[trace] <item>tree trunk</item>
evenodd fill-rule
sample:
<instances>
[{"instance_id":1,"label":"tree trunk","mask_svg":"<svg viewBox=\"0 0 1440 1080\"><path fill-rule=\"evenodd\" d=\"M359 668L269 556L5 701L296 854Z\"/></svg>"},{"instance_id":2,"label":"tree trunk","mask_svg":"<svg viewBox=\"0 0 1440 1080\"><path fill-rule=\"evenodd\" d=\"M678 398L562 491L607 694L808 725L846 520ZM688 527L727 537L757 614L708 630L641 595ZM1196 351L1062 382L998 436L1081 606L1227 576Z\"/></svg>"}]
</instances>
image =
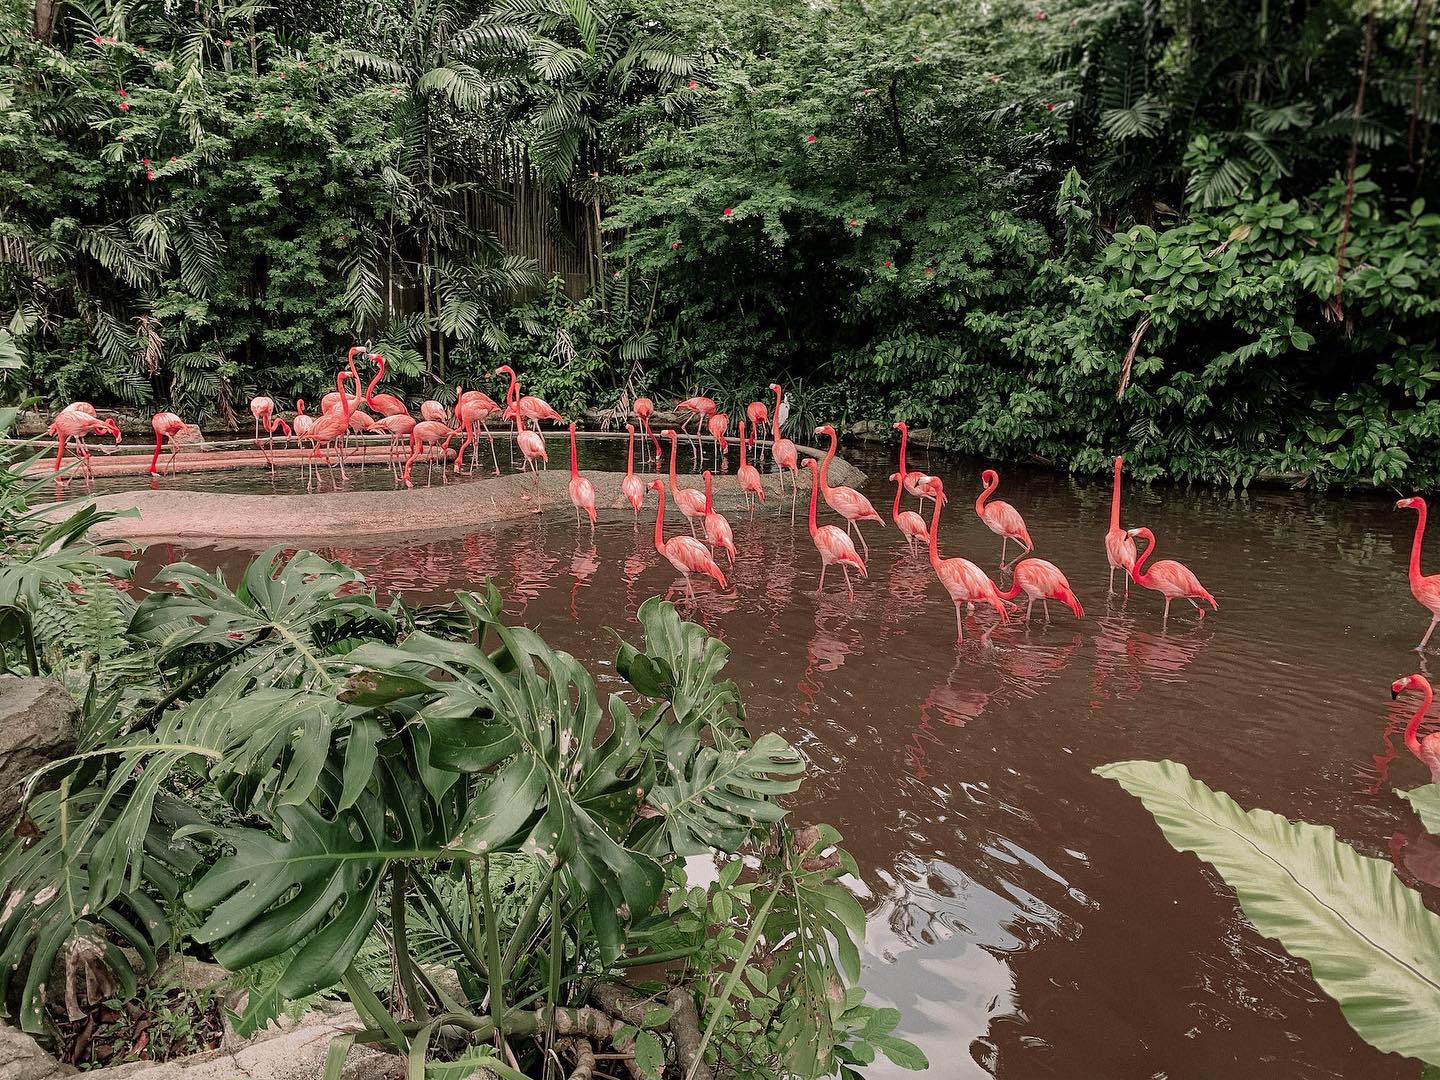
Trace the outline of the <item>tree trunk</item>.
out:
<instances>
[{"instance_id":1,"label":"tree trunk","mask_svg":"<svg viewBox=\"0 0 1440 1080\"><path fill-rule=\"evenodd\" d=\"M35 40L48 44L52 40L57 4L54 0L36 0L33 10L31 33Z\"/></svg>"},{"instance_id":2,"label":"tree trunk","mask_svg":"<svg viewBox=\"0 0 1440 1080\"><path fill-rule=\"evenodd\" d=\"M1364 45L1358 91L1353 113L1352 137L1346 175L1346 188L1336 255L1336 269L1334 293L1328 310L1332 318L1338 322L1343 320L1343 284L1346 252L1355 192L1355 176L1358 159L1359 127L1363 114L1369 64L1374 45L1374 5L1372 1L1367 12L1364 33Z\"/></svg>"}]
</instances>

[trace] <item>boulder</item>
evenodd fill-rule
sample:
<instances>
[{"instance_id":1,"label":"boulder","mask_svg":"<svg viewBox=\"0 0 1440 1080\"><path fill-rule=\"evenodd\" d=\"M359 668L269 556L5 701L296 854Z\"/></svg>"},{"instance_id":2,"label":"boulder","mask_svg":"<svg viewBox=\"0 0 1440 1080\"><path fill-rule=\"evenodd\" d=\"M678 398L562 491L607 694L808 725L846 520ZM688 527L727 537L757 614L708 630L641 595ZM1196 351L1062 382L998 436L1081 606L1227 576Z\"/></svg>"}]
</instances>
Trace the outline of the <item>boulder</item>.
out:
<instances>
[{"instance_id":1,"label":"boulder","mask_svg":"<svg viewBox=\"0 0 1440 1080\"><path fill-rule=\"evenodd\" d=\"M27 776L47 764L74 752L76 728L81 710L61 684L51 679L0 675L0 822L8 823L18 809L21 786Z\"/></svg>"},{"instance_id":2,"label":"boulder","mask_svg":"<svg viewBox=\"0 0 1440 1080\"><path fill-rule=\"evenodd\" d=\"M54 1080L75 1074L78 1070L59 1061L41 1047L34 1038L8 1025L0 1024L0 1077L4 1080Z\"/></svg>"}]
</instances>

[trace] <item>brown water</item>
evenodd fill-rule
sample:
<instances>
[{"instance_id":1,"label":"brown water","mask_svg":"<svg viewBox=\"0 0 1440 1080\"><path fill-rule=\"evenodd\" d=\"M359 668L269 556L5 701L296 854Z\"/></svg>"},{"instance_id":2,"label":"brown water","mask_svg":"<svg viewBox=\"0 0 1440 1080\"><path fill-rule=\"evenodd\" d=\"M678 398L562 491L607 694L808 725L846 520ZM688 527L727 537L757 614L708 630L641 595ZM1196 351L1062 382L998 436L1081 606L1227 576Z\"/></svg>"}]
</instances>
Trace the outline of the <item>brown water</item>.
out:
<instances>
[{"instance_id":1,"label":"brown water","mask_svg":"<svg viewBox=\"0 0 1440 1080\"><path fill-rule=\"evenodd\" d=\"M926 1049L935 1077L1418 1077L1419 1065L1366 1047L1300 964L1247 926L1230 891L1193 856L1174 853L1139 803L1090 770L1112 760L1174 758L1242 803L1333 826L1360 849L1440 882L1440 850L1391 791L1426 779L1398 738L1407 703L1390 703L1388 683L1418 667L1413 647L1428 620L1409 596L1404 571L1413 516L1394 512L1388 499L1129 487L1124 521L1154 528L1165 556L1183 559L1218 598L1221 611L1200 623L1178 605L1165 633L1155 593L1106 598L1108 486L1012 467L999 493L1024 513L1040 554L1062 566L1087 608L1083 622L1058 609L1050 627L1019 625L956 649L953 608L926 563L914 563L893 529L870 528L870 576L849 603L835 575L817 598L818 558L803 526L791 530L788 514L732 515L740 556L729 592L701 588L696 618L726 640L754 729L780 731L808 755L810 775L795 816L836 823L864 871L855 887L870 914L864 982L877 998L903 1010L902 1032ZM392 547L335 546L325 552L365 571L378 585L429 601L495 576L513 615L596 668L614 660L608 627L630 628L638 602L659 591L683 602L684 590L651 544L651 522L610 515L592 539L562 512L454 538ZM942 475L952 496L941 547L994 568L1000 546L967 505L978 488L979 462L940 459L911 463ZM158 546L147 551L142 575L180 555L235 571L250 553ZM859 461L875 478L866 492L888 518L888 459ZM878 1066L866 1073L887 1079L908 1074Z\"/></svg>"}]
</instances>

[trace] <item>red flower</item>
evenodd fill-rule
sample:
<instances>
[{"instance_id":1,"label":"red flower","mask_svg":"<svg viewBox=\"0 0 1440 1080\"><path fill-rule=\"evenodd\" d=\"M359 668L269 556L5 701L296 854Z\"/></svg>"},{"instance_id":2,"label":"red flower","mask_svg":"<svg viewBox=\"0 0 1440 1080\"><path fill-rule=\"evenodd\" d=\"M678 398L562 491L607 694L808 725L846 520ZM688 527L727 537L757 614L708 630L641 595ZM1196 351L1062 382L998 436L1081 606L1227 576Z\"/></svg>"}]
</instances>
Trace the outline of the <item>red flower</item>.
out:
<instances>
[{"instance_id":1,"label":"red flower","mask_svg":"<svg viewBox=\"0 0 1440 1080\"><path fill-rule=\"evenodd\" d=\"M232 39L224 39L223 43L226 47L230 47L233 43Z\"/></svg>"},{"instance_id":2,"label":"red flower","mask_svg":"<svg viewBox=\"0 0 1440 1080\"><path fill-rule=\"evenodd\" d=\"M855 217L850 218L848 223L850 227L855 227L858 225L858 221Z\"/></svg>"},{"instance_id":3,"label":"red flower","mask_svg":"<svg viewBox=\"0 0 1440 1080\"><path fill-rule=\"evenodd\" d=\"M102 45L103 41L100 36L96 36L92 39L96 45Z\"/></svg>"},{"instance_id":4,"label":"red flower","mask_svg":"<svg viewBox=\"0 0 1440 1080\"><path fill-rule=\"evenodd\" d=\"M150 166L150 159L144 158L141 163L146 166Z\"/></svg>"},{"instance_id":5,"label":"red flower","mask_svg":"<svg viewBox=\"0 0 1440 1080\"><path fill-rule=\"evenodd\" d=\"M137 46L137 53L145 53L145 47L141 46Z\"/></svg>"},{"instance_id":6,"label":"red flower","mask_svg":"<svg viewBox=\"0 0 1440 1080\"><path fill-rule=\"evenodd\" d=\"M621 276L621 271L617 270L613 272L612 277L615 279L619 279Z\"/></svg>"},{"instance_id":7,"label":"red flower","mask_svg":"<svg viewBox=\"0 0 1440 1080\"><path fill-rule=\"evenodd\" d=\"M345 242L348 241L348 236L343 233L340 237L341 242Z\"/></svg>"},{"instance_id":8,"label":"red flower","mask_svg":"<svg viewBox=\"0 0 1440 1080\"><path fill-rule=\"evenodd\" d=\"M118 104L121 111L128 111L130 108L129 102L122 101Z\"/></svg>"},{"instance_id":9,"label":"red flower","mask_svg":"<svg viewBox=\"0 0 1440 1080\"><path fill-rule=\"evenodd\" d=\"M1001 81L1001 77L998 73L990 76L990 82L997 84Z\"/></svg>"},{"instance_id":10,"label":"red flower","mask_svg":"<svg viewBox=\"0 0 1440 1080\"><path fill-rule=\"evenodd\" d=\"M927 265L924 269L924 273L929 274L933 274L933 268Z\"/></svg>"},{"instance_id":11,"label":"red flower","mask_svg":"<svg viewBox=\"0 0 1440 1080\"><path fill-rule=\"evenodd\" d=\"M119 88L118 92L120 97L124 98L128 96L127 91L123 88Z\"/></svg>"},{"instance_id":12,"label":"red flower","mask_svg":"<svg viewBox=\"0 0 1440 1080\"><path fill-rule=\"evenodd\" d=\"M732 217L734 212L732 208L728 207L724 209L723 214L724 217Z\"/></svg>"},{"instance_id":13,"label":"red flower","mask_svg":"<svg viewBox=\"0 0 1440 1080\"><path fill-rule=\"evenodd\" d=\"M598 180L600 174L596 171L591 170L589 176L594 180Z\"/></svg>"},{"instance_id":14,"label":"red flower","mask_svg":"<svg viewBox=\"0 0 1440 1080\"><path fill-rule=\"evenodd\" d=\"M1055 103L1049 103L1046 105L1047 111L1053 111L1056 107Z\"/></svg>"},{"instance_id":15,"label":"red flower","mask_svg":"<svg viewBox=\"0 0 1440 1080\"><path fill-rule=\"evenodd\" d=\"M673 241L671 244L671 250L677 249L681 244L677 241Z\"/></svg>"},{"instance_id":16,"label":"red flower","mask_svg":"<svg viewBox=\"0 0 1440 1080\"><path fill-rule=\"evenodd\" d=\"M1044 20L1046 17L1046 12L1043 10L1037 10L1034 14L1034 19L1038 21Z\"/></svg>"},{"instance_id":17,"label":"red flower","mask_svg":"<svg viewBox=\"0 0 1440 1080\"><path fill-rule=\"evenodd\" d=\"M176 155L171 155L169 159L171 162L175 162L177 159Z\"/></svg>"},{"instance_id":18,"label":"red flower","mask_svg":"<svg viewBox=\"0 0 1440 1080\"><path fill-rule=\"evenodd\" d=\"M147 180L153 182L155 178L155 174L153 170L147 170Z\"/></svg>"},{"instance_id":19,"label":"red flower","mask_svg":"<svg viewBox=\"0 0 1440 1080\"><path fill-rule=\"evenodd\" d=\"M893 263L889 260L885 260L885 268L893 268Z\"/></svg>"},{"instance_id":20,"label":"red flower","mask_svg":"<svg viewBox=\"0 0 1440 1080\"><path fill-rule=\"evenodd\" d=\"M869 96L873 92L872 88L864 88L862 92L862 96Z\"/></svg>"},{"instance_id":21,"label":"red flower","mask_svg":"<svg viewBox=\"0 0 1440 1080\"><path fill-rule=\"evenodd\" d=\"M698 89L698 83L695 79L688 80L687 87L690 89Z\"/></svg>"},{"instance_id":22,"label":"red flower","mask_svg":"<svg viewBox=\"0 0 1440 1080\"><path fill-rule=\"evenodd\" d=\"M291 111L291 105L285 105L282 110L287 113Z\"/></svg>"},{"instance_id":23,"label":"red flower","mask_svg":"<svg viewBox=\"0 0 1440 1080\"><path fill-rule=\"evenodd\" d=\"M806 143L813 143L816 141L816 137L813 133L806 136Z\"/></svg>"}]
</instances>

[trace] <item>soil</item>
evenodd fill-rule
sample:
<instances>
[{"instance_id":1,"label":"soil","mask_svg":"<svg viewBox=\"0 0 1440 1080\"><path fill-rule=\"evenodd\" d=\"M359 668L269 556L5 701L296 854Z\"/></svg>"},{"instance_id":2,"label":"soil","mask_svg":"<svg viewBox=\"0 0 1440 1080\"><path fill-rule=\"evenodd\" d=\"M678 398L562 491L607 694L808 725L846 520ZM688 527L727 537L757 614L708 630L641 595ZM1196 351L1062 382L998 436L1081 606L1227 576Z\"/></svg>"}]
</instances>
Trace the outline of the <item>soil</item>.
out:
<instances>
[{"instance_id":1,"label":"soil","mask_svg":"<svg viewBox=\"0 0 1440 1080\"><path fill-rule=\"evenodd\" d=\"M150 991L123 1005L115 1002L83 1006L83 1017L71 1021L61 1001L51 1006L50 1015L60 1036L56 1054L59 1060L84 1070L142 1060L160 1062L220 1047L224 1033L221 996L215 993L183 988Z\"/></svg>"}]
</instances>

